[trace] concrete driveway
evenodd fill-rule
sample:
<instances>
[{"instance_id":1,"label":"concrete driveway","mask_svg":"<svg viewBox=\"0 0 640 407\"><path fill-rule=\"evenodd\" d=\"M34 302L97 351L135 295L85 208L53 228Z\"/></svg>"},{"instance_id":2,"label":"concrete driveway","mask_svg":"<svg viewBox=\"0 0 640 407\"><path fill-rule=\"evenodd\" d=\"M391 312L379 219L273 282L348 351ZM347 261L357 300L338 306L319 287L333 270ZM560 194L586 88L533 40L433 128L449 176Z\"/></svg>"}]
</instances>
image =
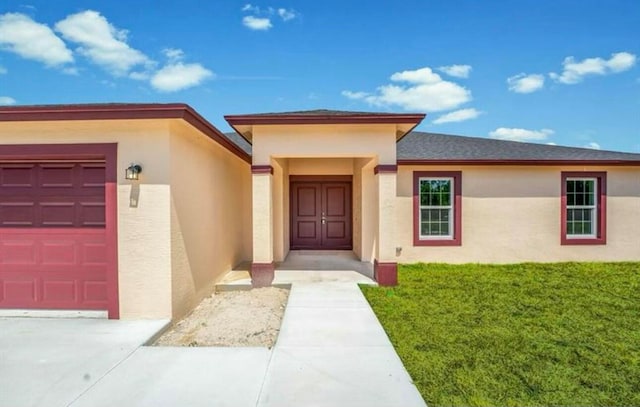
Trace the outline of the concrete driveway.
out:
<instances>
[{"instance_id":1,"label":"concrete driveway","mask_svg":"<svg viewBox=\"0 0 640 407\"><path fill-rule=\"evenodd\" d=\"M169 321L122 321L93 319L0 318L0 407L17 407L40 406L52 407L69 405L166 325Z\"/></svg>"}]
</instances>

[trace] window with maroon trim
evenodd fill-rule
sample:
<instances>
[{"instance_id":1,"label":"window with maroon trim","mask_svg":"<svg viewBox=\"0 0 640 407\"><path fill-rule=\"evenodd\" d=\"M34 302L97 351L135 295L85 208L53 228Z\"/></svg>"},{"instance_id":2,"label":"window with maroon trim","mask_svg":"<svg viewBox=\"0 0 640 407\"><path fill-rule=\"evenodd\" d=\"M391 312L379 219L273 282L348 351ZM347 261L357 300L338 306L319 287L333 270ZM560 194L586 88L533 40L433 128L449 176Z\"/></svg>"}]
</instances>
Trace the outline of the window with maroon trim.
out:
<instances>
[{"instance_id":1,"label":"window with maroon trim","mask_svg":"<svg viewBox=\"0 0 640 407\"><path fill-rule=\"evenodd\" d=\"M414 246L461 246L461 171L415 171L413 180L414 230Z\"/></svg>"},{"instance_id":2,"label":"window with maroon trim","mask_svg":"<svg viewBox=\"0 0 640 407\"><path fill-rule=\"evenodd\" d=\"M561 221L561 245L606 244L606 172L562 172Z\"/></svg>"}]
</instances>

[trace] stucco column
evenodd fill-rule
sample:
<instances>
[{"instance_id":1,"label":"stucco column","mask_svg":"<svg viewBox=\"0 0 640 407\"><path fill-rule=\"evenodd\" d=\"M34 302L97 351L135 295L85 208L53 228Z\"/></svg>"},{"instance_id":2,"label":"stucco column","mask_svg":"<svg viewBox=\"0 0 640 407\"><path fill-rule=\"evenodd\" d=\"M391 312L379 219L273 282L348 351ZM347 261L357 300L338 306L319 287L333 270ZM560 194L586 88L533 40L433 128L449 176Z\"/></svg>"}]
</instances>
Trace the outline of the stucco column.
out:
<instances>
[{"instance_id":1,"label":"stucco column","mask_svg":"<svg viewBox=\"0 0 640 407\"><path fill-rule=\"evenodd\" d=\"M273 211L272 198L273 168L269 165L252 165L252 209L253 231L253 259L250 270L253 287L261 287L270 286L273 280L275 267L273 256Z\"/></svg>"},{"instance_id":2,"label":"stucco column","mask_svg":"<svg viewBox=\"0 0 640 407\"><path fill-rule=\"evenodd\" d=\"M396 187L397 169L397 165L379 165L375 167L374 171L378 188L378 210L377 241L378 241L374 263L374 278L380 285L391 286L397 284L397 269L396 254L395 217Z\"/></svg>"}]
</instances>

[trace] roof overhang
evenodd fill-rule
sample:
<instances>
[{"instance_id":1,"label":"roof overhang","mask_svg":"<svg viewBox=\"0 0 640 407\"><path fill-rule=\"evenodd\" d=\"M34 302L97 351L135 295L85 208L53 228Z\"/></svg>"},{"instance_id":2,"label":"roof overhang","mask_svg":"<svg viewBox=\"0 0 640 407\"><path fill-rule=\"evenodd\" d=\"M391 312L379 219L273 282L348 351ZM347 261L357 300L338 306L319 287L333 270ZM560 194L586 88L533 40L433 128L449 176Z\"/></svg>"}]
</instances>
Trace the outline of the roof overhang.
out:
<instances>
[{"instance_id":1,"label":"roof overhang","mask_svg":"<svg viewBox=\"0 0 640 407\"><path fill-rule=\"evenodd\" d=\"M225 119L237 133L250 143L252 143L253 131L253 127L259 125L324 125L347 124L360 124L364 125L379 124L392 124L396 126L396 139L399 140L415 128L424 118L426 114L412 114L377 113L373 114L342 114L336 115L330 114L326 115L282 114L274 114L224 115Z\"/></svg>"},{"instance_id":2,"label":"roof overhang","mask_svg":"<svg viewBox=\"0 0 640 407\"><path fill-rule=\"evenodd\" d=\"M0 122L64 121L117 120L166 119L182 119L197 129L211 139L215 141L245 161L251 163L251 156L232 142L220 131L188 105L180 103L172 104L103 104L69 105L17 106L6 106L0 107Z\"/></svg>"}]
</instances>

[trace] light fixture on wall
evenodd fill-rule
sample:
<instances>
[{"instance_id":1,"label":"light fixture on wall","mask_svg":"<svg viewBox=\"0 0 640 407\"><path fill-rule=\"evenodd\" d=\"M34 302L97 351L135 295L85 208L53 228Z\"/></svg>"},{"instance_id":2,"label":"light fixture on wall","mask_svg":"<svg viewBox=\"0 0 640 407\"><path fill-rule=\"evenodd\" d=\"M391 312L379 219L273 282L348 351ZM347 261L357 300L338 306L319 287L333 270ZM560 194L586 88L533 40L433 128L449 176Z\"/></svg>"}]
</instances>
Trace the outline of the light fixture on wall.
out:
<instances>
[{"instance_id":1,"label":"light fixture on wall","mask_svg":"<svg viewBox=\"0 0 640 407\"><path fill-rule=\"evenodd\" d=\"M139 179L139 175L142 171L142 167L140 165L132 163L125 171L125 178L128 180L137 180Z\"/></svg>"}]
</instances>

